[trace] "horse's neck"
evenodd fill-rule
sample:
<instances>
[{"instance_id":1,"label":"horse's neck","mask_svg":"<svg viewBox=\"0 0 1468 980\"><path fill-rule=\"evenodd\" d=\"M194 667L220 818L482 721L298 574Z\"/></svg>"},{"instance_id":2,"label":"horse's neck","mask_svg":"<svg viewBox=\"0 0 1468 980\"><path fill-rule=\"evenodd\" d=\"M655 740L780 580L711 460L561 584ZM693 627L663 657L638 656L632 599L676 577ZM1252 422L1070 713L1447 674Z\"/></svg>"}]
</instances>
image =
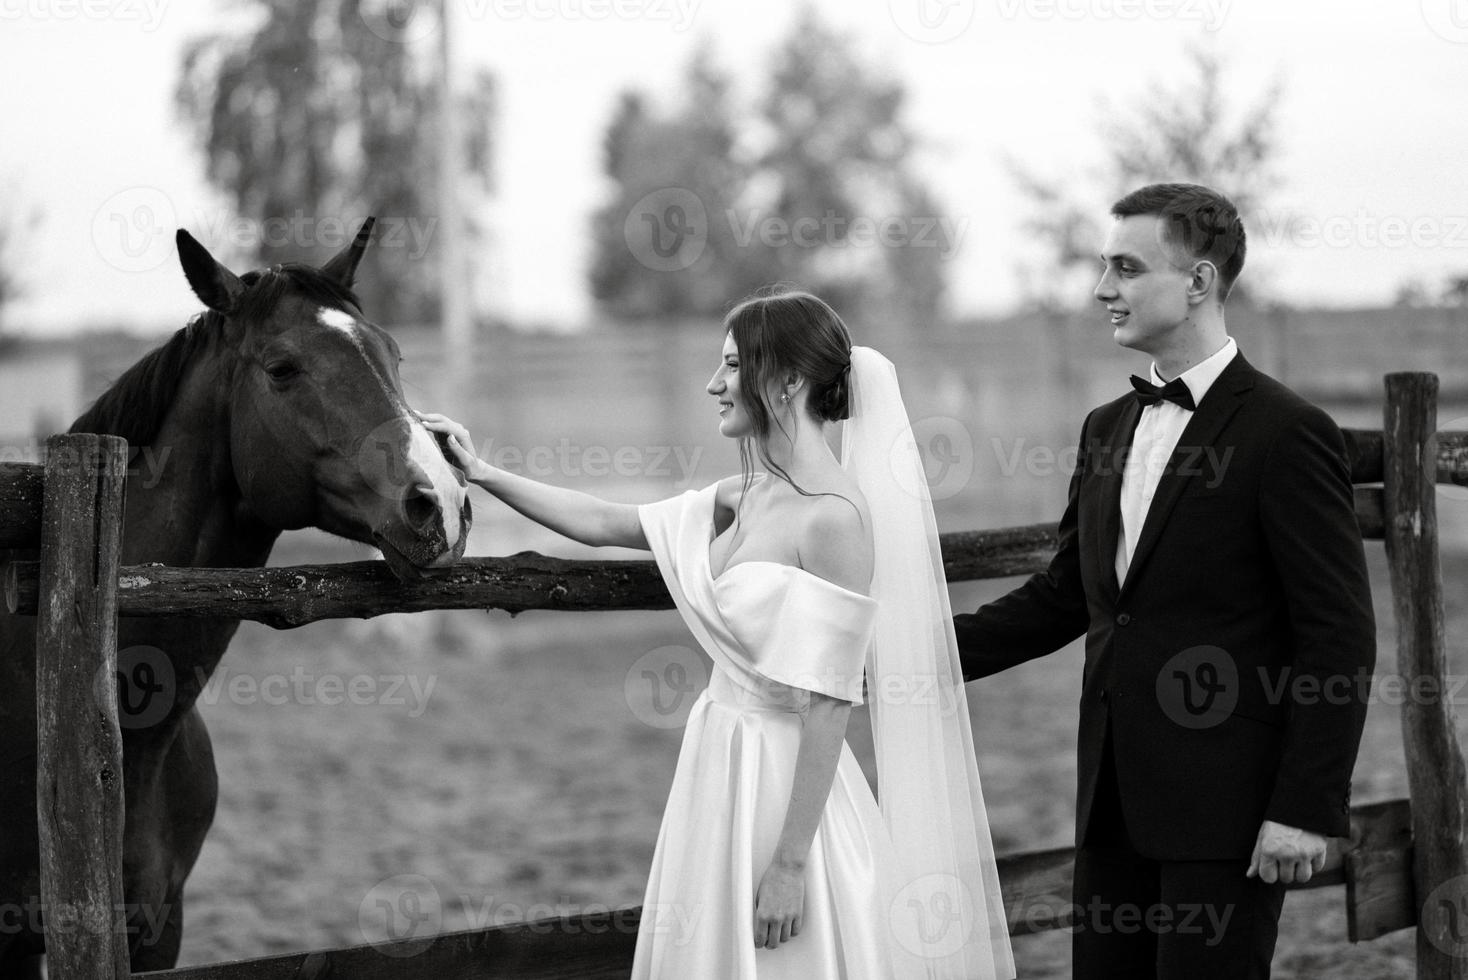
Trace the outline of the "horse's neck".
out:
<instances>
[{"instance_id":1,"label":"horse's neck","mask_svg":"<svg viewBox=\"0 0 1468 980\"><path fill-rule=\"evenodd\" d=\"M155 562L184 567L259 567L265 564L279 532L253 520L241 505L240 493L230 458L228 392L217 357L208 357L189 367L173 405L152 444L137 448L127 477L123 564Z\"/></svg>"},{"instance_id":2,"label":"horse's neck","mask_svg":"<svg viewBox=\"0 0 1468 980\"><path fill-rule=\"evenodd\" d=\"M156 562L179 567L257 567L265 565L279 532L251 519L240 503L240 494L230 461L227 385L223 384L216 365L207 362L191 366L168 416L151 445L137 448L127 478L122 565ZM176 679L177 719L195 698L218 664L238 625L235 621L207 619L123 619L119 624L119 649L144 645L167 652ZM136 738L169 737L174 725L165 723L140 732L129 732Z\"/></svg>"}]
</instances>

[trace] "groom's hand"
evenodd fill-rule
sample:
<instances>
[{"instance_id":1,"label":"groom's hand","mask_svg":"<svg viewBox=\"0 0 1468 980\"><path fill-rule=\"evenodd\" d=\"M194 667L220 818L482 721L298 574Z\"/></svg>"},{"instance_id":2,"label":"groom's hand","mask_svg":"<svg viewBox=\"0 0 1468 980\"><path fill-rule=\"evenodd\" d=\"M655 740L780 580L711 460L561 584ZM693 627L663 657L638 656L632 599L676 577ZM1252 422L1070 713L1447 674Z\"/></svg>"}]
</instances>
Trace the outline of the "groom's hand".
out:
<instances>
[{"instance_id":1,"label":"groom's hand","mask_svg":"<svg viewBox=\"0 0 1468 980\"><path fill-rule=\"evenodd\" d=\"M1246 877L1257 877L1266 882L1302 883L1309 881L1313 873L1322 869L1326 861L1327 839L1315 833L1266 820L1261 826Z\"/></svg>"}]
</instances>

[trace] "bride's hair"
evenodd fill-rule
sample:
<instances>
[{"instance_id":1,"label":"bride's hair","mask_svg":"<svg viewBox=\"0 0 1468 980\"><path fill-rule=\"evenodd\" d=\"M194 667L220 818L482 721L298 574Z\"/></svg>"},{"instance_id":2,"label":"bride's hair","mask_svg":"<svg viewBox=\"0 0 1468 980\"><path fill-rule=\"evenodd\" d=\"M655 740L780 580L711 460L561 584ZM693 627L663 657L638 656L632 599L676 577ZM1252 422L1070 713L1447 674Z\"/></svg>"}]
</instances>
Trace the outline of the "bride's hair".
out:
<instances>
[{"instance_id":1,"label":"bride's hair","mask_svg":"<svg viewBox=\"0 0 1468 980\"><path fill-rule=\"evenodd\" d=\"M834 309L817 297L804 291L783 291L776 294L750 297L734 307L724 319L725 331L733 336L739 355L740 397L752 423L753 437L739 441L746 489L752 478L751 441L762 463L802 494L810 495L769 458L766 446L772 423L785 432L784 426L767 397L767 388L794 375L804 379L809 388L807 412L815 422L836 421L848 418L851 342L848 329Z\"/></svg>"}]
</instances>

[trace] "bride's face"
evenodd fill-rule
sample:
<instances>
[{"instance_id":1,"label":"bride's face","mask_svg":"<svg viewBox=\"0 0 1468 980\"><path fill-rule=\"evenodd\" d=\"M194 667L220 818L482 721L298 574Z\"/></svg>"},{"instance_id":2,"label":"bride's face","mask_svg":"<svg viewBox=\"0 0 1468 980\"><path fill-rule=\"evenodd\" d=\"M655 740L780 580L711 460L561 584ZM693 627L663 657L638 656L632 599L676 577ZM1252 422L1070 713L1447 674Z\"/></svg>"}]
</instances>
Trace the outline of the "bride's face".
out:
<instances>
[{"instance_id":1,"label":"bride's face","mask_svg":"<svg viewBox=\"0 0 1468 980\"><path fill-rule=\"evenodd\" d=\"M731 332L726 337L721 355L721 364L706 387L709 394L717 399L720 419L719 431L724 437L739 438L753 434L753 424L745 407L740 391L738 350Z\"/></svg>"}]
</instances>

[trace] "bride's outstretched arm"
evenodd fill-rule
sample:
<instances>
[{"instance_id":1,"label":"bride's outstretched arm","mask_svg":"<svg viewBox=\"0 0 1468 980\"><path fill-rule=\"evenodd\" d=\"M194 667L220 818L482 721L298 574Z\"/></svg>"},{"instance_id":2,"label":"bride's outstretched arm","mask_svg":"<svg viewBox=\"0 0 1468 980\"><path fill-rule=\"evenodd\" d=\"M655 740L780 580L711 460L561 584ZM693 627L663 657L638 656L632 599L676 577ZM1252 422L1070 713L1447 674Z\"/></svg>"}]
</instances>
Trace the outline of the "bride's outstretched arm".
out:
<instances>
[{"instance_id":1,"label":"bride's outstretched arm","mask_svg":"<svg viewBox=\"0 0 1468 980\"><path fill-rule=\"evenodd\" d=\"M428 431L446 434L449 449L468 480L480 486L526 517L579 542L594 546L616 546L644 549L648 546L635 505L610 502L590 494L547 484L492 466L477 456L469 433L462 425L444 416L433 413L417 413Z\"/></svg>"}]
</instances>

